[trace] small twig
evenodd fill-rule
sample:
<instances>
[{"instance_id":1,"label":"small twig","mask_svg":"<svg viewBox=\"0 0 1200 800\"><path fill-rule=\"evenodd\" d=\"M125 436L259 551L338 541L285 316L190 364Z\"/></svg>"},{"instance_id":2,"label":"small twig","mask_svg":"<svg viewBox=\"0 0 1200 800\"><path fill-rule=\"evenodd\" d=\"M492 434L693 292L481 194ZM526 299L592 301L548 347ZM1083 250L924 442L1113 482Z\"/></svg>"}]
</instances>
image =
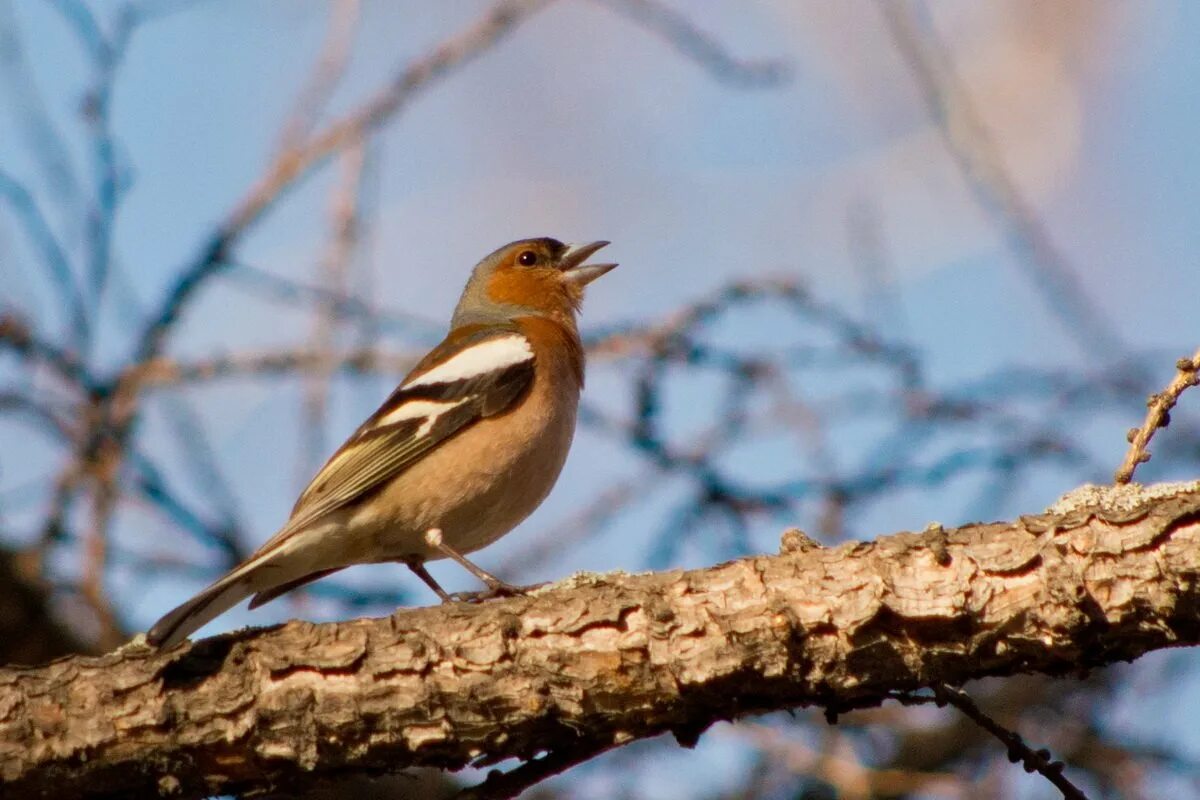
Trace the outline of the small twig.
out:
<instances>
[{"instance_id":1,"label":"small twig","mask_svg":"<svg viewBox=\"0 0 1200 800\"><path fill-rule=\"evenodd\" d=\"M863 305L863 318L874 320L877 328L888 333L894 339L906 338L907 327L898 292L894 265L886 237L883 216L878 204L859 196L847 208L847 248L854 268L860 279Z\"/></svg>"},{"instance_id":2,"label":"small twig","mask_svg":"<svg viewBox=\"0 0 1200 800\"><path fill-rule=\"evenodd\" d=\"M182 461L190 470L196 485L206 496L212 509L221 519L221 529L230 532L237 531L242 527L239 521L238 498L229 479L225 474L207 429L209 425L183 392L166 394L160 407L169 423L171 434L176 441Z\"/></svg>"},{"instance_id":3,"label":"small twig","mask_svg":"<svg viewBox=\"0 0 1200 800\"><path fill-rule=\"evenodd\" d=\"M47 510L42 517L36 551L38 560L43 558L52 544L65 538L67 534L66 523L71 513L78 495L78 488L82 480L83 471L74 452L72 459L58 474L53 482ZM39 562L37 572L40 573L41 567Z\"/></svg>"},{"instance_id":4,"label":"small twig","mask_svg":"<svg viewBox=\"0 0 1200 800\"><path fill-rule=\"evenodd\" d=\"M340 352L321 352L306 349L297 351L281 350L227 355L187 362L161 357L132 370L128 378L136 382L140 388L159 388L206 382L225 378L254 377L258 378L307 374L339 373L346 374L383 374L398 378L416 363L420 353L392 353L371 349L358 349Z\"/></svg>"},{"instance_id":5,"label":"small twig","mask_svg":"<svg viewBox=\"0 0 1200 800\"><path fill-rule=\"evenodd\" d=\"M492 770L484 782L465 789L455 796L456 800L506 800L517 797L529 788L572 767L596 757L618 745L610 741L603 744L584 743L559 751L549 753L541 758L529 760L508 772Z\"/></svg>"},{"instance_id":6,"label":"small twig","mask_svg":"<svg viewBox=\"0 0 1200 800\"><path fill-rule=\"evenodd\" d=\"M227 265L227 279L265 299L289 306L302 304L319 306L339 321L356 321L361 325L375 330L415 339L433 345L445 334L443 323L411 312L380 308L353 294L342 294L321 286L312 285L276 274L243 262L232 262Z\"/></svg>"},{"instance_id":7,"label":"small twig","mask_svg":"<svg viewBox=\"0 0 1200 800\"><path fill-rule=\"evenodd\" d=\"M44 397L39 397L32 394L16 390L0 389L0 415L7 413L18 412L28 416L52 435L64 442L70 442L75 433L70 424L67 409L56 409L52 403Z\"/></svg>"},{"instance_id":8,"label":"small twig","mask_svg":"<svg viewBox=\"0 0 1200 800\"><path fill-rule=\"evenodd\" d=\"M1018 256L1017 262L1042 297L1051 313L1059 319L1067 333L1087 352L1100 351L1112 360L1127 350L1117 330L1095 304L1073 265L1066 258L1005 164L1003 151L977 109L973 98L956 73L956 66L947 48L927 19L922 19L924 5L881 0L878 4L896 47L908 65L933 122L937 125L948 151L979 207L995 222Z\"/></svg>"},{"instance_id":9,"label":"small twig","mask_svg":"<svg viewBox=\"0 0 1200 800\"><path fill-rule=\"evenodd\" d=\"M323 286L333 294L346 295L347 278L359 243L359 223L361 188L365 165L365 143L360 141L342 151L339 158L343 178L331 197L331 239L328 249L319 266ZM304 485L326 456L325 428L328 397L336 364L326 368L319 368L310 375L303 390L300 437L303 441L302 454L297 464L299 486ZM337 340L339 316L324 305L317 305L311 339L311 349L318 354L332 351Z\"/></svg>"},{"instance_id":10,"label":"small twig","mask_svg":"<svg viewBox=\"0 0 1200 800\"><path fill-rule=\"evenodd\" d=\"M1182 393L1200 382L1200 348L1189 358L1183 358L1176 362L1176 374L1163 392L1150 395L1147 401L1148 411L1145 420L1140 428L1130 429L1127 435L1130 446L1123 462L1114 475L1114 481L1119 484L1126 484L1130 482L1138 465L1149 460L1151 455L1145 450L1157 429L1167 427L1170 421L1169 413Z\"/></svg>"},{"instance_id":11,"label":"small twig","mask_svg":"<svg viewBox=\"0 0 1200 800\"><path fill-rule=\"evenodd\" d=\"M104 296L113 266L112 244L116 217L123 190L128 188L128 176L119 163L117 138L112 124L111 107L119 70L135 33L145 18L139 15L132 4L126 2L117 10L110 34L106 34L91 7L79 0L54 0L53 5L74 33L92 62L92 82L85 94L81 116L89 135L95 196L85 216L86 298L94 319L100 315Z\"/></svg>"},{"instance_id":12,"label":"small twig","mask_svg":"<svg viewBox=\"0 0 1200 800\"><path fill-rule=\"evenodd\" d=\"M648 30L660 36L681 53L707 70L713 77L746 87L773 87L783 84L789 76L788 65L781 60L742 60L731 55L719 42L696 26L687 15L654 0L603 0L603 4L629 17Z\"/></svg>"},{"instance_id":13,"label":"small twig","mask_svg":"<svg viewBox=\"0 0 1200 800\"><path fill-rule=\"evenodd\" d=\"M250 552L238 541L236 520L227 520L225 525L213 525L204 518L202 514L187 505L179 492L172 487L161 469L146 454L134 450L129 459L135 475L130 479L127 491L135 492L142 501L157 511L176 526L207 546L215 547L223 554L225 568L230 568L246 558Z\"/></svg>"},{"instance_id":14,"label":"small twig","mask_svg":"<svg viewBox=\"0 0 1200 800\"><path fill-rule=\"evenodd\" d=\"M29 363L46 367L55 373L70 386L86 393L96 391L97 383L84 363L73 353L59 347L35 333L25 319L17 314L0 312L0 351L7 349Z\"/></svg>"},{"instance_id":15,"label":"small twig","mask_svg":"<svg viewBox=\"0 0 1200 800\"><path fill-rule=\"evenodd\" d=\"M483 54L544 6L549 0L498 0L490 9L456 35L445 40L424 57L405 64L384 87L362 105L313 134L300 145L278 154L272 163L227 216L191 263L179 272L153 318L141 332L133 359L144 362L160 355L177 322L203 285L230 265L228 257L239 240L290 187L342 149L363 139L370 133L392 120L419 92Z\"/></svg>"},{"instance_id":16,"label":"small twig","mask_svg":"<svg viewBox=\"0 0 1200 800\"><path fill-rule=\"evenodd\" d=\"M104 583L109 563L108 541L117 498L116 477L108 474L99 474L92 495L92 522L83 539L83 557L82 571L78 584L80 595L95 616L96 630L92 638L98 650L105 651L120 645L126 638Z\"/></svg>"},{"instance_id":17,"label":"small twig","mask_svg":"<svg viewBox=\"0 0 1200 800\"><path fill-rule=\"evenodd\" d=\"M65 134L51 117L29 59L26 45L11 2L0 2L0 29L3 33L3 45L0 49L0 80L4 83L6 112L12 114L24 138L26 147L42 177L42 183L62 213L67 225L71 225L78 208L79 184L65 141ZM67 239L72 238L68 231Z\"/></svg>"},{"instance_id":18,"label":"small twig","mask_svg":"<svg viewBox=\"0 0 1200 800\"><path fill-rule=\"evenodd\" d=\"M330 98L343 78L359 25L360 11L360 0L336 0L330 6L325 40L307 81L299 93L280 137L279 151L286 151L299 145L310 132L313 125L325 109Z\"/></svg>"},{"instance_id":19,"label":"small twig","mask_svg":"<svg viewBox=\"0 0 1200 800\"><path fill-rule=\"evenodd\" d=\"M136 384L118 383L110 396L96 404L90 430L78 455L79 475L90 487L91 522L83 538L84 558L79 586L81 595L95 613L98 623L95 641L100 650L107 650L120 644L126 638L104 585L109 559L109 539L120 493L121 468L125 455L123 444L111 435L110 419L121 421L131 419L137 408Z\"/></svg>"},{"instance_id":20,"label":"small twig","mask_svg":"<svg viewBox=\"0 0 1200 800\"><path fill-rule=\"evenodd\" d=\"M1044 749L1035 750L1025 743L1019 734L1006 728L984 713L964 691L947 686L935 684L932 688L937 703L951 705L1007 746L1009 760L1013 763L1021 763L1027 772L1036 772L1044 777L1061 792L1066 800L1087 800L1086 795L1063 775L1063 763L1052 760L1049 751Z\"/></svg>"},{"instance_id":21,"label":"small twig","mask_svg":"<svg viewBox=\"0 0 1200 800\"><path fill-rule=\"evenodd\" d=\"M127 15L132 19L140 24L153 21L167 17L189 9L192 5L199 4L203 0L129 0L125 7Z\"/></svg>"},{"instance_id":22,"label":"small twig","mask_svg":"<svg viewBox=\"0 0 1200 800\"><path fill-rule=\"evenodd\" d=\"M53 0L49 5L57 11L92 58L96 60L102 60L111 56L109 44L91 8L80 0Z\"/></svg>"},{"instance_id":23,"label":"small twig","mask_svg":"<svg viewBox=\"0 0 1200 800\"><path fill-rule=\"evenodd\" d=\"M69 323L77 341L81 341L87 336L89 328L89 318L82 293L74 275L70 259L47 219L28 188L4 171L0 169L0 198L22 222L23 229L40 256L46 270L56 287L61 304L69 313Z\"/></svg>"}]
</instances>

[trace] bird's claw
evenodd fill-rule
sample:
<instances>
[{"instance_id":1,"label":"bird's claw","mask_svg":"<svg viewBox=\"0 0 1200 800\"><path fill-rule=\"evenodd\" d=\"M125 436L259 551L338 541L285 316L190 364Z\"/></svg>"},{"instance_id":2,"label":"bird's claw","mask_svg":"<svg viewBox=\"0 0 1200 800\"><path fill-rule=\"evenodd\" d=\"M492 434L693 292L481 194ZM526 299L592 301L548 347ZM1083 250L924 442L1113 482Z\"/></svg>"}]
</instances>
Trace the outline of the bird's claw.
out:
<instances>
[{"instance_id":1,"label":"bird's claw","mask_svg":"<svg viewBox=\"0 0 1200 800\"><path fill-rule=\"evenodd\" d=\"M494 585L489 584L487 589L470 592L457 592L449 594L450 602L481 603L492 599L527 595L533 587L520 587L501 582Z\"/></svg>"}]
</instances>

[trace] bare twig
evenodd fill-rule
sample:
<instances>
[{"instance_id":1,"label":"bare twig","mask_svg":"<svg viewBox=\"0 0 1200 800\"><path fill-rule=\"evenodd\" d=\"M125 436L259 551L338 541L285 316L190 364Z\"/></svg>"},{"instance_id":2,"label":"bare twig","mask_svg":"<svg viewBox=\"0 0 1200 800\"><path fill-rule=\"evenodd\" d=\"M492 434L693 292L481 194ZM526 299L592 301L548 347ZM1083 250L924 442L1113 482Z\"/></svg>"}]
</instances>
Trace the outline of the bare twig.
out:
<instances>
[{"instance_id":1,"label":"bare twig","mask_svg":"<svg viewBox=\"0 0 1200 800\"><path fill-rule=\"evenodd\" d=\"M148 22L160 19L188 9L192 6L199 4L205 0L127 0L127 6L128 14L140 22Z\"/></svg>"},{"instance_id":2,"label":"bare twig","mask_svg":"<svg viewBox=\"0 0 1200 800\"><path fill-rule=\"evenodd\" d=\"M610 740L602 743L592 742L579 742L537 758L529 760L508 772L491 771L484 782L464 790L456 795L456 800L507 800L518 797L526 790L547 779L566 771L572 767L596 757L620 745Z\"/></svg>"},{"instance_id":3,"label":"bare twig","mask_svg":"<svg viewBox=\"0 0 1200 800\"><path fill-rule=\"evenodd\" d=\"M341 157L343 178L331 197L331 239L328 250L320 265L322 282L327 290L339 296L346 295L347 274L358 245L360 191L365 163L365 145L361 141L343 150ZM302 487L326 455L325 418L330 379L336 366L325 369L319 368L311 373L304 388L301 419L302 454L297 464L298 478ZM338 316L319 304L315 310L315 317L311 338L311 348L318 353L327 352L334 346Z\"/></svg>"},{"instance_id":4,"label":"bare twig","mask_svg":"<svg viewBox=\"0 0 1200 800\"><path fill-rule=\"evenodd\" d=\"M1130 482L1138 465L1150 460L1150 453L1145 450L1157 429L1167 427L1170 421L1169 413L1182 393L1200 382L1200 348L1189 358L1182 358L1176 362L1176 374L1166 388L1160 393L1152 394L1147 401L1148 410L1145 420L1140 428L1131 429L1127 434L1130 445L1124 460L1114 475L1114 481L1119 484L1125 484Z\"/></svg>"},{"instance_id":5,"label":"bare twig","mask_svg":"<svg viewBox=\"0 0 1200 800\"><path fill-rule=\"evenodd\" d=\"M861 280L863 295L863 318L874 320L877 328L896 341L905 337L906 327L902 308L895 287L894 266L890 260L879 206L863 198L857 198L847 209L848 248L852 263Z\"/></svg>"},{"instance_id":6,"label":"bare twig","mask_svg":"<svg viewBox=\"0 0 1200 800\"><path fill-rule=\"evenodd\" d=\"M79 184L62 132L52 120L33 74L12 7L11 0L0 0L0 80L4 80L9 87L11 101L6 104L7 109L15 111L25 139L27 151L33 156L51 196L61 209L67 225L73 224L79 196Z\"/></svg>"},{"instance_id":7,"label":"bare twig","mask_svg":"<svg viewBox=\"0 0 1200 800\"><path fill-rule=\"evenodd\" d=\"M781 60L745 60L734 57L712 36L704 32L686 15L656 0L600 0L603 4L627 16L648 30L660 36L684 56L700 65L716 78L745 87L775 87L785 82L789 76L789 66Z\"/></svg>"},{"instance_id":8,"label":"bare twig","mask_svg":"<svg viewBox=\"0 0 1200 800\"><path fill-rule=\"evenodd\" d=\"M223 238L227 248L237 236L255 222L286 186L299 179L335 152L365 138L366 134L392 119L419 90L483 53L549 2L549 0L501 0L465 30L436 47L430 55L405 66L382 90L355 111L336 121L301 145L279 154L266 172L227 218L222 230Z\"/></svg>"},{"instance_id":9,"label":"bare twig","mask_svg":"<svg viewBox=\"0 0 1200 800\"><path fill-rule=\"evenodd\" d=\"M81 595L96 615L98 626L96 644L105 649L118 646L126 639L104 586L107 568L110 527L120 494L119 481L121 468L125 455L122 441L118 440L108 422L109 416L119 420L132 418L137 404L136 388L132 383L118 386L111 397L93 405L95 419L79 453L80 470L68 472L74 477L77 489L83 480L90 490L91 520L83 540L84 555L80 587Z\"/></svg>"},{"instance_id":10,"label":"bare twig","mask_svg":"<svg viewBox=\"0 0 1200 800\"><path fill-rule=\"evenodd\" d=\"M399 377L411 367L419 357L419 353L389 353L371 349L331 352L274 350L261 353L245 353L188 362L177 362L167 358L159 358L136 370L136 378L130 378L146 388L156 388L203 382L226 378L245 377L265 377L298 374L314 374L332 371L350 374L382 374Z\"/></svg>"},{"instance_id":11,"label":"bare twig","mask_svg":"<svg viewBox=\"0 0 1200 800\"><path fill-rule=\"evenodd\" d=\"M190 470L196 485L205 495L213 512L222 519L219 526L222 536L233 537L242 526L239 520L238 499L233 487L222 469L220 460L215 451L203 417L192 405L187 397L182 392L167 394L162 397L162 407L169 424L171 434L177 443L179 453L183 462Z\"/></svg>"},{"instance_id":12,"label":"bare twig","mask_svg":"<svg viewBox=\"0 0 1200 800\"><path fill-rule=\"evenodd\" d=\"M83 45L85 50L92 59L101 60L109 56L109 44L91 8L81 0L53 0L50 4L60 15Z\"/></svg>"},{"instance_id":13,"label":"bare twig","mask_svg":"<svg viewBox=\"0 0 1200 800\"><path fill-rule=\"evenodd\" d=\"M9 349L32 364L47 367L70 386L84 392L94 392L98 385L85 364L75 354L60 348L34 332L26 320L13 313L0 312L0 350Z\"/></svg>"},{"instance_id":14,"label":"bare twig","mask_svg":"<svg viewBox=\"0 0 1200 800\"><path fill-rule=\"evenodd\" d=\"M1053 760L1047 750L1035 750L1025 743L1019 734L1004 727L982 711L966 693L959 689L943 685L934 685L933 690L937 702L952 705L1006 746L1011 763L1022 763L1027 772L1036 772L1044 777L1061 792L1066 800L1087 800L1086 795L1063 775L1063 763Z\"/></svg>"},{"instance_id":15,"label":"bare twig","mask_svg":"<svg viewBox=\"0 0 1200 800\"><path fill-rule=\"evenodd\" d=\"M206 545L215 546L224 555L224 567L229 568L243 560L250 552L238 541L236 529L227 524L219 526L210 523L181 499L181 494L169 485L167 478L155 463L143 453L135 452L129 457L136 474L132 481L132 488L147 502L178 527Z\"/></svg>"},{"instance_id":16,"label":"bare twig","mask_svg":"<svg viewBox=\"0 0 1200 800\"><path fill-rule=\"evenodd\" d=\"M331 5L325 41L308 81L298 97L280 140L280 151L285 152L302 144L343 76L357 29L360 13L360 0L341 0ZM366 163L366 143L360 138L343 149L339 157L342 176L331 197L331 242L320 264L322 288L338 298L346 294L346 275L359 242L359 211L363 175ZM306 481L325 455L325 416L330 379L336 367L314 369L304 386L301 427L302 453L296 468L300 482ZM339 315L335 302L317 304L311 340L312 350L321 353L333 348Z\"/></svg>"},{"instance_id":17,"label":"bare twig","mask_svg":"<svg viewBox=\"0 0 1200 800\"><path fill-rule=\"evenodd\" d=\"M1018 261L1053 315L1059 318L1065 330L1086 353L1100 352L1114 359L1126 350L1119 334L1094 305L1088 292L1005 166L1003 156L955 72L953 61L928 20L920 21L919 16L924 7L906 2L880 0L878 5L899 51L908 63L929 110L959 170L980 207L992 217L1021 257Z\"/></svg>"},{"instance_id":18,"label":"bare twig","mask_svg":"<svg viewBox=\"0 0 1200 800\"><path fill-rule=\"evenodd\" d=\"M61 410L53 408L45 398L35 397L28 393L14 390L0 390L0 412L9 412L14 411L26 414L62 441L69 442L74 435L72 427Z\"/></svg>"},{"instance_id":19,"label":"bare twig","mask_svg":"<svg viewBox=\"0 0 1200 800\"><path fill-rule=\"evenodd\" d=\"M92 524L83 540L83 556L82 571L79 581L80 594L94 615L96 628L92 641L102 651L119 646L127 638L119 623L104 583L107 574L109 525L117 498L116 478L104 476L104 480L98 481L97 490L92 493Z\"/></svg>"},{"instance_id":20,"label":"bare twig","mask_svg":"<svg viewBox=\"0 0 1200 800\"><path fill-rule=\"evenodd\" d=\"M119 69L132 38L142 19L128 3L119 7L110 35L106 35L90 7L80 0L54 0L53 5L73 31L92 61L93 79L83 105L83 119L89 132L95 185L95 197L85 219L88 299L93 316L99 316L112 265L112 244L114 222L124 181L117 159L117 143L111 120L111 101Z\"/></svg>"},{"instance_id":21,"label":"bare twig","mask_svg":"<svg viewBox=\"0 0 1200 800\"><path fill-rule=\"evenodd\" d=\"M307 304L322 307L326 313L339 321L354 320L364 327L433 344L444 334L444 324L410 312L379 308L358 296L331 291L324 287L311 285L240 262L228 264L228 276L230 280L268 299L287 305Z\"/></svg>"},{"instance_id":22,"label":"bare twig","mask_svg":"<svg viewBox=\"0 0 1200 800\"><path fill-rule=\"evenodd\" d=\"M26 234L37 251L65 309L68 313L68 323L77 341L86 337L89 327L89 321L83 297L74 275L70 260L42 211L27 188L4 171L0 169L0 198L7 200L8 205L22 223Z\"/></svg>"},{"instance_id":23,"label":"bare twig","mask_svg":"<svg viewBox=\"0 0 1200 800\"><path fill-rule=\"evenodd\" d=\"M305 86L300 90L280 137L279 152L285 152L300 145L307 136L343 77L358 27L361 7L360 0L337 0L329 5L329 14L325 39Z\"/></svg>"},{"instance_id":24,"label":"bare twig","mask_svg":"<svg viewBox=\"0 0 1200 800\"><path fill-rule=\"evenodd\" d=\"M366 137L368 133L389 121L420 91L487 50L546 4L550 0L499 0L477 21L433 50L431 54L407 65L377 94L353 112L336 121L301 145L280 154L211 236L197 258L182 271L162 302L159 311L141 333L134 360L142 362L158 355L174 325L200 287L211 277L226 267L231 250L241 237L277 199L283 191L339 150Z\"/></svg>"}]
</instances>

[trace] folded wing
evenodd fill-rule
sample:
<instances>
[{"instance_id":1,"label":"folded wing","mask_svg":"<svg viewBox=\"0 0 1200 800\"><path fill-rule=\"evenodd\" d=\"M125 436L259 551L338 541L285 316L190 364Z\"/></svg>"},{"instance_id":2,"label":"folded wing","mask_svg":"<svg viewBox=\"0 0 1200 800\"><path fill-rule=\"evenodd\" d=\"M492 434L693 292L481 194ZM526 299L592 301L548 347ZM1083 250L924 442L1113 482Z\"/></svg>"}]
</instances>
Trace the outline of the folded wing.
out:
<instances>
[{"instance_id":1,"label":"folded wing","mask_svg":"<svg viewBox=\"0 0 1200 800\"><path fill-rule=\"evenodd\" d=\"M510 408L533 384L535 361L529 343L519 332L493 328L485 330L458 329L423 360L383 404L324 465L300 497L286 525L246 561L158 621L147 634L148 642L169 647L251 594L255 607L293 588L329 574L337 568L299 575L281 567L293 538L331 512L352 504L401 474L440 443L468 428L472 423Z\"/></svg>"},{"instance_id":2,"label":"folded wing","mask_svg":"<svg viewBox=\"0 0 1200 800\"><path fill-rule=\"evenodd\" d=\"M297 501L286 527L263 548L333 511L346 506L391 480L443 441L464 430L474 422L507 409L533 383L535 360L528 342L519 332L487 330L443 342L420 363L398 388L326 463Z\"/></svg>"}]
</instances>

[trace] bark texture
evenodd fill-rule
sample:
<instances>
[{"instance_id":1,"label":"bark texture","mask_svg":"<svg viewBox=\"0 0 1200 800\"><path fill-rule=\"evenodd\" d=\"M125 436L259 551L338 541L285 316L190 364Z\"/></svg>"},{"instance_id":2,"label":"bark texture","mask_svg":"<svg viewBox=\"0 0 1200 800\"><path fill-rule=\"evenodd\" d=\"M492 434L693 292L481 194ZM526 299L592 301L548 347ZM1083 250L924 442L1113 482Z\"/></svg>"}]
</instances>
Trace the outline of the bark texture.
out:
<instances>
[{"instance_id":1,"label":"bark texture","mask_svg":"<svg viewBox=\"0 0 1200 800\"><path fill-rule=\"evenodd\" d=\"M832 712L879 703L897 690L1021 672L1068 674L1200 639L1200 484L1080 489L1043 513L1010 522L906 533L824 549L794 531L785 534L780 555L746 558L702 570L636 575L580 575L525 598L399 611L391 617L318 625L299 622L216 637L161 653L137 646L100 657L71 657L43 667L0 669L0 794L6 797L202 796L303 787L322 775L391 771L418 765L458 768L545 753L565 759L671 730L686 745L716 720L775 709L818 704Z\"/></svg>"}]
</instances>

